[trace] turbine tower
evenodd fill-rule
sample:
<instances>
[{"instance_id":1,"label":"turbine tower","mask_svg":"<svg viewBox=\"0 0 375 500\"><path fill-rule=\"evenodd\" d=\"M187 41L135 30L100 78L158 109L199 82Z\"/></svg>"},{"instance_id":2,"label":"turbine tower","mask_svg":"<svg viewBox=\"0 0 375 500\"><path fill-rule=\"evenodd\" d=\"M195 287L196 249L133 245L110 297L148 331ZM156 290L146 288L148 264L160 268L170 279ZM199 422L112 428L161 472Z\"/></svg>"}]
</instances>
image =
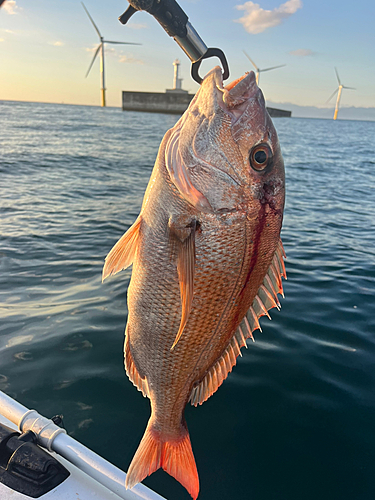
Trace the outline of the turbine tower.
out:
<instances>
[{"instance_id":1,"label":"turbine tower","mask_svg":"<svg viewBox=\"0 0 375 500\"><path fill-rule=\"evenodd\" d=\"M331 100L334 95L338 92L335 109L333 120L336 120L337 118L341 96L342 90L342 88L355 90L355 88L349 87L342 85L339 77L337 69L335 67L335 70L339 86L338 87L329 98L326 102L327 103Z\"/></svg>"},{"instance_id":2,"label":"turbine tower","mask_svg":"<svg viewBox=\"0 0 375 500\"><path fill-rule=\"evenodd\" d=\"M100 43L97 48L88 70L85 77L87 77L89 73L99 52L100 52L100 61L101 83L101 106L104 107L106 106L106 98L105 91L106 93L105 82L105 77L104 54L104 43L115 44L138 45L142 45L138 43L124 42L114 41L104 40L104 39L99 30L88 11L83 2L81 2L84 9L91 22L99 37Z\"/></svg>"},{"instance_id":3,"label":"turbine tower","mask_svg":"<svg viewBox=\"0 0 375 500\"><path fill-rule=\"evenodd\" d=\"M244 53L246 57L247 57L254 67L256 71L256 82L258 86L259 84L260 73L263 72L279 68L286 66L285 64L272 67L263 69L258 68L256 65L247 53L243 50Z\"/></svg>"}]
</instances>

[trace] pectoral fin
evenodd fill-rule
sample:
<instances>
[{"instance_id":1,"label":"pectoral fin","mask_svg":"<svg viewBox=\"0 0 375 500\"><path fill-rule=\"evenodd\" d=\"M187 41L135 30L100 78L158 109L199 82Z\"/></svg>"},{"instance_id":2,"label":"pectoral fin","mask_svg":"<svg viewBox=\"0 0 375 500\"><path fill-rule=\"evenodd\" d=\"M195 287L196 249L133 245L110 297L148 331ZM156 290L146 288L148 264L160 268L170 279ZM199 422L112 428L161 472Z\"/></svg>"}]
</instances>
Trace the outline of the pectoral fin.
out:
<instances>
[{"instance_id":1,"label":"pectoral fin","mask_svg":"<svg viewBox=\"0 0 375 500\"><path fill-rule=\"evenodd\" d=\"M170 227L175 239L177 240L175 244L175 251L177 251L177 268L179 280L182 309L180 326L173 344L170 350L174 349L180 338L186 325L192 306L194 287L195 259L195 236L198 224L196 220L194 220L185 228L177 232L176 228Z\"/></svg>"},{"instance_id":2,"label":"pectoral fin","mask_svg":"<svg viewBox=\"0 0 375 500\"><path fill-rule=\"evenodd\" d=\"M139 239L139 232L142 218L140 215L135 222L113 247L105 259L102 275L102 281L104 281L108 276L113 275L124 269L125 269L131 265L134 259Z\"/></svg>"}]
</instances>

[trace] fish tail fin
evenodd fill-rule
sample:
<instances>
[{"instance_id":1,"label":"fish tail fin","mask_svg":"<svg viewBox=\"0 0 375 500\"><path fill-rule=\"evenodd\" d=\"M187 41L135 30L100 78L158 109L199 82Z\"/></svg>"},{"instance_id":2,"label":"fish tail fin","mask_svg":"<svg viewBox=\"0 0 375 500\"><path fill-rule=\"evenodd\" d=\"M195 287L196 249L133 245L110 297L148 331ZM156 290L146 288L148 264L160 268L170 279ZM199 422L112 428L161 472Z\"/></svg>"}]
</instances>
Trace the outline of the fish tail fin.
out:
<instances>
[{"instance_id":1,"label":"fish tail fin","mask_svg":"<svg viewBox=\"0 0 375 500\"><path fill-rule=\"evenodd\" d=\"M172 476L184 486L194 500L198 497L199 489L199 479L190 439L188 431L185 426L185 433L181 436L179 440L169 441L165 443L164 458L163 456L162 467L166 472Z\"/></svg>"},{"instance_id":2,"label":"fish tail fin","mask_svg":"<svg viewBox=\"0 0 375 500\"><path fill-rule=\"evenodd\" d=\"M149 422L144 435L131 463L127 473L125 488L131 488L148 476L160 468L162 468L184 486L194 500L197 498L199 491L199 480L196 466L188 431L185 425L182 425L180 434L172 439L170 438L164 438L160 432L155 430L150 422Z\"/></svg>"}]
</instances>

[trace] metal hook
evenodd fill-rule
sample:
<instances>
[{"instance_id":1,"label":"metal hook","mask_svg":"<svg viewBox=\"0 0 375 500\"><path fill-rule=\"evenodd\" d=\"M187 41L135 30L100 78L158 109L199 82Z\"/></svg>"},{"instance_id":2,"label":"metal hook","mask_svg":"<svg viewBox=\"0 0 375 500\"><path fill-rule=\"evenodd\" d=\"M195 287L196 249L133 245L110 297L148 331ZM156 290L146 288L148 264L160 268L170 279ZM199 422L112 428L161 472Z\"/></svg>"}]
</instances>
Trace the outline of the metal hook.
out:
<instances>
[{"instance_id":1,"label":"metal hook","mask_svg":"<svg viewBox=\"0 0 375 500\"><path fill-rule=\"evenodd\" d=\"M216 56L220 59L223 69L223 81L229 77L229 67L225 56L222 50L215 48L208 48L188 20L188 17L175 0L128 0L130 5L126 11L119 17L120 23L126 24L130 17L139 10L144 10L150 13L162 26L169 36L173 37L174 39L187 55L192 62L191 74L193 79L201 85L202 79L199 75L199 68L203 59Z\"/></svg>"},{"instance_id":2,"label":"metal hook","mask_svg":"<svg viewBox=\"0 0 375 500\"><path fill-rule=\"evenodd\" d=\"M222 50L217 48L208 48L205 54L201 56L198 60L192 63L191 70L191 76L198 84L202 84L202 79L199 74L199 70L202 60L208 58L213 57L217 57L219 58L223 68L223 80L226 80L229 76L229 67L225 56Z\"/></svg>"}]
</instances>

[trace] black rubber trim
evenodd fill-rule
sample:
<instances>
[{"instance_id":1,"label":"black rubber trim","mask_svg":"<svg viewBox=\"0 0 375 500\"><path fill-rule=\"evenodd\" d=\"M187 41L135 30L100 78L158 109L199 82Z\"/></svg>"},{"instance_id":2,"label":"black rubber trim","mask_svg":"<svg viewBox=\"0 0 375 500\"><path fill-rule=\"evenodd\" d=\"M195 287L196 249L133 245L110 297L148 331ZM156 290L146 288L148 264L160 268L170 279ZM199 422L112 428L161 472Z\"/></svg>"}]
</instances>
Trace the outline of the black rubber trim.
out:
<instances>
[{"instance_id":1,"label":"black rubber trim","mask_svg":"<svg viewBox=\"0 0 375 500\"><path fill-rule=\"evenodd\" d=\"M199 70L202 60L212 57L219 57L223 70L223 80L226 80L229 76L229 68L226 57L221 49L215 48L208 48L205 54L199 59L196 62L192 63L191 70L191 76L198 84L202 84L202 79L199 74Z\"/></svg>"}]
</instances>

